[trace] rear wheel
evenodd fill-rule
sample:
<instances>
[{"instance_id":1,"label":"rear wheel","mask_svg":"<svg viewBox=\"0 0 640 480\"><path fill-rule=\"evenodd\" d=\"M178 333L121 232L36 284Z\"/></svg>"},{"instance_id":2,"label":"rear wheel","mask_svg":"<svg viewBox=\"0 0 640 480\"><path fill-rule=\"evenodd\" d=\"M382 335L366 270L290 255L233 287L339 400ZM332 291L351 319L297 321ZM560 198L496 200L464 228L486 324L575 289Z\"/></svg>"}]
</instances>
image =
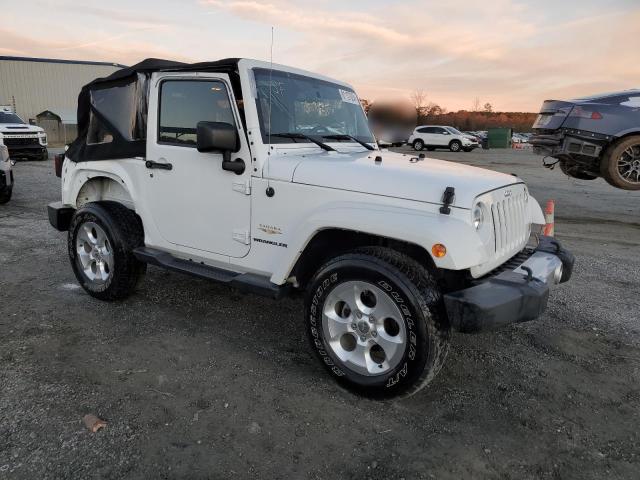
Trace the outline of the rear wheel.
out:
<instances>
[{"instance_id":1,"label":"rear wheel","mask_svg":"<svg viewBox=\"0 0 640 480\"><path fill-rule=\"evenodd\" d=\"M103 300L114 300L126 298L132 293L146 269L146 265L135 258L133 249L144 244L144 236L140 220L134 212L115 202L88 203L75 213L70 226L68 240L68 251L73 270L80 284L91 296Z\"/></svg>"},{"instance_id":2,"label":"rear wheel","mask_svg":"<svg viewBox=\"0 0 640 480\"><path fill-rule=\"evenodd\" d=\"M305 301L305 317L312 347L323 364L336 379L350 389L368 395L379 396L410 395L427 385L439 371L447 355L449 344L449 327L443 307L441 294L433 277L424 267L409 257L387 248L367 247L335 258L321 268L310 282Z\"/></svg>"},{"instance_id":3,"label":"rear wheel","mask_svg":"<svg viewBox=\"0 0 640 480\"><path fill-rule=\"evenodd\" d=\"M561 160L559 163L560 169L564 174L570 177L582 180L595 180L598 176L585 171L580 169L577 165Z\"/></svg>"},{"instance_id":4,"label":"rear wheel","mask_svg":"<svg viewBox=\"0 0 640 480\"><path fill-rule=\"evenodd\" d=\"M452 140L449 145L449 147L450 151L455 152L457 152L461 150L462 146L461 142L457 140Z\"/></svg>"},{"instance_id":5,"label":"rear wheel","mask_svg":"<svg viewBox=\"0 0 640 480\"><path fill-rule=\"evenodd\" d=\"M635 135L626 138L612 145L606 152L601 161L600 169L603 177L608 183L618 188L629 190L640 190L640 135Z\"/></svg>"},{"instance_id":6,"label":"rear wheel","mask_svg":"<svg viewBox=\"0 0 640 480\"><path fill-rule=\"evenodd\" d=\"M422 140L418 139L416 139L415 141L414 139L413 146L414 150L419 151L423 150L424 146L424 142Z\"/></svg>"}]
</instances>

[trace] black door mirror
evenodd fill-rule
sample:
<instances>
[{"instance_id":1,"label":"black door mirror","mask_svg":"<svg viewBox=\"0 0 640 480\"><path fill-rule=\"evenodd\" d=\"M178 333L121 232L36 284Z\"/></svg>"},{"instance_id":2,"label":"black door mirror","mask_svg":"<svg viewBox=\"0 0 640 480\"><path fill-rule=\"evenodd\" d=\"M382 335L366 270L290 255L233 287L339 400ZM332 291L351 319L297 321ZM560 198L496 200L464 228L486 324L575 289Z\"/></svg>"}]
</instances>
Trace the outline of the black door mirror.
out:
<instances>
[{"instance_id":1,"label":"black door mirror","mask_svg":"<svg viewBox=\"0 0 640 480\"><path fill-rule=\"evenodd\" d=\"M228 123L220 122L200 121L197 125L197 150L201 152L220 152L227 155L238 150L239 146L239 139L236 127Z\"/></svg>"},{"instance_id":2,"label":"black door mirror","mask_svg":"<svg viewBox=\"0 0 640 480\"><path fill-rule=\"evenodd\" d=\"M240 176L245 170L245 162L241 159L231 160L231 153L239 150L239 136L236 127L228 123L220 122L200 121L197 125L196 142L198 152L219 152L223 153L222 169L233 172Z\"/></svg>"}]
</instances>

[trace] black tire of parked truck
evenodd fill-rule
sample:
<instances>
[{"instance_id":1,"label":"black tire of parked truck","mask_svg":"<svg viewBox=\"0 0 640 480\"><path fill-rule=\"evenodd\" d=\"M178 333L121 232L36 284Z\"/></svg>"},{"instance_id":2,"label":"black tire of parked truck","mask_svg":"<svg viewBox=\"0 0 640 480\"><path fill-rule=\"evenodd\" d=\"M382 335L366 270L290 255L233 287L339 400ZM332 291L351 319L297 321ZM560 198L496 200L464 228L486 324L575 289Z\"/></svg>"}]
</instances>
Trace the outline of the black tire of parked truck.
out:
<instances>
[{"instance_id":1,"label":"black tire of parked truck","mask_svg":"<svg viewBox=\"0 0 640 480\"><path fill-rule=\"evenodd\" d=\"M357 393L382 398L400 395L409 396L426 386L440 371L449 350L450 327L446 315L441 294L434 276L423 266L413 259L392 249L380 247L365 247L332 259L320 268L308 285L305 300L305 321L312 349L333 377L345 387Z\"/></svg>"},{"instance_id":2,"label":"black tire of parked truck","mask_svg":"<svg viewBox=\"0 0 640 480\"><path fill-rule=\"evenodd\" d=\"M602 157L600 167L600 172L603 178L611 185L618 188L626 190L640 190L640 135L634 135L624 138L614 143L607 149Z\"/></svg>"},{"instance_id":3,"label":"black tire of parked truck","mask_svg":"<svg viewBox=\"0 0 640 480\"><path fill-rule=\"evenodd\" d=\"M10 187L2 190L0 190L0 205L8 203L11 199L12 195L12 188Z\"/></svg>"},{"instance_id":4,"label":"black tire of parked truck","mask_svg":"<svg viewBox=\"0 0 640 480\"><path fill-rule=\"evenodd\" d=\"M68 235L68 251L73 271L81 286L93 297L108 301L124 299L133 292L146 271L146 264L137 260L133 254L134 248L144 245L144 235L141 220L133 211L118 203L105 201L86 204L74 213Z\"/></svg>"},{"instance_id":5,"label":"black tire of parked truck","mask_svg":"<svg viewBox=\"0 0 640 480\"><path fill-rule=\"evenodd\" d=\"M568 163L564 160L560 160L559 163L560 170L566 175L570 177L582 180L595 180L598 176L585 171L580 169L577 165Z\"/></svg>"},{"instance_id":6,"label":"black tire of parked truck","mask_svg":"<svg viewBox=\"0 0 640 480\"><path fill-rule=\"evenodd\" d=\"M460 141L456 140L452 140L449 145L449 147L450 151L455 152L457 152L461 150L462 149L462 145Z\"/></svg>"}]
</instances>

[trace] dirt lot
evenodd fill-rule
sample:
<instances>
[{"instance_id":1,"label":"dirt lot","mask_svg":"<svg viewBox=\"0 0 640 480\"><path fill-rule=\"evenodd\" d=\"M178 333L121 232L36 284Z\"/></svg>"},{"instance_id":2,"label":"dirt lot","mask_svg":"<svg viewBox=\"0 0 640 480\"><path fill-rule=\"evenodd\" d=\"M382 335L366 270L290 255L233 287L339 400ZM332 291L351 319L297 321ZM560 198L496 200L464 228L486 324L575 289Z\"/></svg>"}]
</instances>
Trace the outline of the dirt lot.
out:
<instances>
[{"instance_id":1,"label":"dirt lot","mask_svg":"<svg viewBox=\"0 0 640 480\"><path fill-rule=\"evenodd\" d=\"M539 158L522 151L481 151L468 154L437 152L431 155L521 175L539 200L556 199L556 234L578 257L573 281L554 290L548 311L541 319L487 335L456 335L445 368L428 389L406 400L376 403L341 390L311 356L303 330L300 300L275 301L232 293L228 288L150 267L140 291L126 302L109 304L94 300L78 288L66 256L66 236L49 227L44 205L59 198L59 183L52 173L52 162L23 162L14 167L17 183L12 202L0 209L0 478L284 478L352 479L475 478L632 479L640 476L640 194L615 190L601 181L575 181L541 167ZM90 411L109 421L107 428L91 435L80 422Z\"/></svg>"}]
</instances>

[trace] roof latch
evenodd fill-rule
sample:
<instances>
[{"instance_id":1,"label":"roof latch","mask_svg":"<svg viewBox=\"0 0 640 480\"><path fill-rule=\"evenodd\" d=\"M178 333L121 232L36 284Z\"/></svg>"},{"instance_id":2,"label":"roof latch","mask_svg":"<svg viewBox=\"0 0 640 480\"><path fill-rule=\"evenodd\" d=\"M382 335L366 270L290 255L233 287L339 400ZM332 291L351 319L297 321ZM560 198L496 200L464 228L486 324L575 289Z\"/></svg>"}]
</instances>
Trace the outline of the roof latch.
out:
<instances>
[{"instance_id":1,"label":"roof latch","mask_svg":"<svg viewBox=\"0 0 640 480\"><path fill-rule=\"evenodd\" d=\"M442 201L443 205L439 210L441 214L449 215L451 210L449 206L452 204L455 198L455 188L448 186L445 190L443 194Z\"/></svg>"}]
</instances>

